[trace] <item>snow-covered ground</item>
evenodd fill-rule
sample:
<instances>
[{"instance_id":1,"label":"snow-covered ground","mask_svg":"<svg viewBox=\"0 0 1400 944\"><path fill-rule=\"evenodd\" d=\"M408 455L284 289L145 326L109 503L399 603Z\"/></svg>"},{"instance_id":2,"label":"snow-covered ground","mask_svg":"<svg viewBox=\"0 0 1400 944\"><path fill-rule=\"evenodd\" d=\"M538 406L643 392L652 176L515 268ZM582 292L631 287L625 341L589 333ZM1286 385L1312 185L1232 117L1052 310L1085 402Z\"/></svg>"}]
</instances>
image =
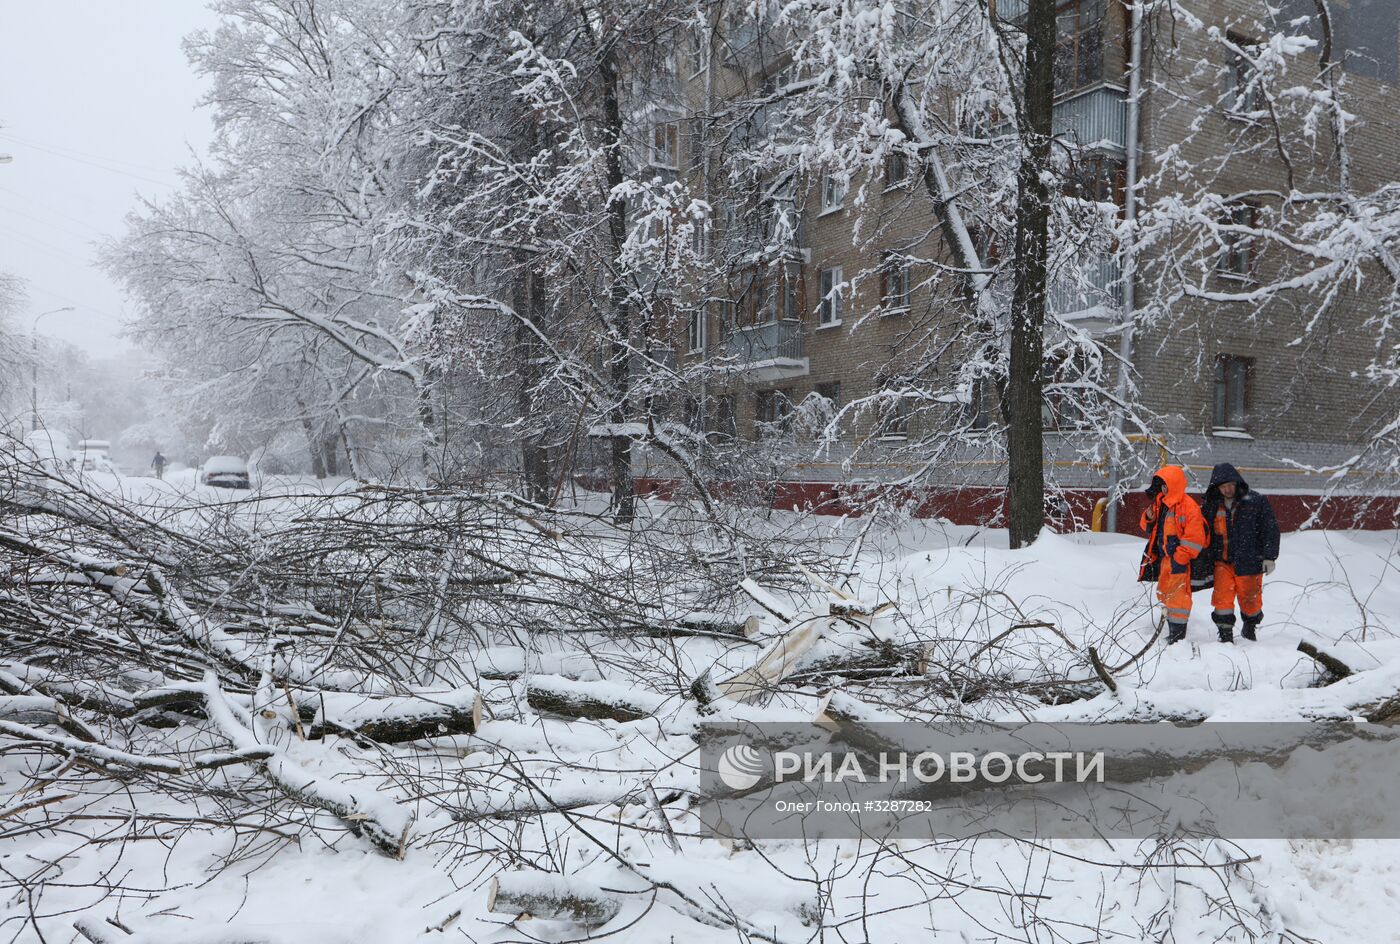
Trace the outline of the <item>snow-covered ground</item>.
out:
<instances>
[{"instance_id":1,"label":"snow-covered ground","mask_svg":"<svg viewBox=\"0 0 1400 944\"><path fill-rule=\"evenodd\" d=\"M19 763L0 760L0 864L16 889L0 910L0 940L70 941L77 918L101 941L262 942L574 941L589 936L636 944L754 940L858 942L1306 940L1360 942L1396 941L1400 918L1400 841L1164 839L1023 841L988 836L975 841L769 841L735 849L715 841L671 794L696 788L691 732L700 717L684 683L707 668L718 678L749 665L780 629L777 618L765 613L757 646L698 637L655 644L640 661L634 641L598 638L580 662L577 640L552 640L525 654L505 646L461 655L478 668L519 657L528 671L613 683L620 698L650 696L662 707L639 721L566 721L529 710L520 678L482 683L487 719L477 734L368 749L347 739L283 744L289 756L317 775L404 805L416 818L401 862L332 827L314 832L259 807L231 802L217 827L207 824L208 808L137 782L94 777L81 796L55 799L43 812L76 814L56 830L20 809L34 795ZM1400 532L1313 532L1284 535L1278 568L1265 585L1265 620L1257 643L1219 644L1208 617L1208 593L1197 594L1187 643L1142 651L1158 625L1151 587L1134 580L1142 541L1117 535L1045 535L1030 551L1009 551L1005 533L922 521L872 529L860 520L808 519L778 514L765 527L805 535L845 565L843 592L881 612L873 631L890 639L928 639L931 675L961 671L1006 679L1087 678L1083 651L1092 644L1116 673L1119 691L1055 706L988 698L958 708L988 720L1101 720L1157 714L1223 721L1345 718L1350 705L1400 692ZM520 918L488 910L488 884L496 873L528 867L563 873L622 898L622 909L603 926ZM325 484L296 480L265 483L252 493L229 493L176 477L99 483L121 501L181 516L231 507L251 523L289 510ZM872 681L844 688L913 720L938 717L952 708L946 689L889 691ZM820 690L813 685L737 711L756 718L809 720ZM1310 641L1356 670L1352 678L1321 688L1317 664L1296 650ZM828 592L814 584L811 592L774 595L793 608L821 606ZM673 848L644 795L652 786L677 837ZM219 774L231 789L247 783L248 770L232 766ZM715 925L715 913L741 916L743 931Z\"/></svg>"}]
</instances>

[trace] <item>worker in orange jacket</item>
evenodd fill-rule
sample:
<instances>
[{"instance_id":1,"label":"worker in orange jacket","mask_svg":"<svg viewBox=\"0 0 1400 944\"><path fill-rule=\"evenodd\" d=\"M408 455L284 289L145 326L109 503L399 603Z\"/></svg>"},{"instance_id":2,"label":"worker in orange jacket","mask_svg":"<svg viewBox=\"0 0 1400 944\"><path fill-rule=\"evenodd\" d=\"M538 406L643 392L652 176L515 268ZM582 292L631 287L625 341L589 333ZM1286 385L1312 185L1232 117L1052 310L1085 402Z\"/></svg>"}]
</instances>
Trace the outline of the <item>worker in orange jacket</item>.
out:
<instances>
[{"instance_id":1,"label":"worker in orange jacket","mask_svg":"<svg viewBox=\"0 0 1400 944\"><path fill-rule=\"evenodd\" d=\"M1186 494L1187 482L1184 470L1180 466L1167 465L1157 470L1147 491L1150 503L1141 518L1140 527L1149 534L1140 569L1139 580L1157 580L1157 597L1166 609L1169 645L1184 639L1191 609L1191 563L1207 546L1207 531L1201 511L1195 500Z\"/></svg>"}]
</instances>

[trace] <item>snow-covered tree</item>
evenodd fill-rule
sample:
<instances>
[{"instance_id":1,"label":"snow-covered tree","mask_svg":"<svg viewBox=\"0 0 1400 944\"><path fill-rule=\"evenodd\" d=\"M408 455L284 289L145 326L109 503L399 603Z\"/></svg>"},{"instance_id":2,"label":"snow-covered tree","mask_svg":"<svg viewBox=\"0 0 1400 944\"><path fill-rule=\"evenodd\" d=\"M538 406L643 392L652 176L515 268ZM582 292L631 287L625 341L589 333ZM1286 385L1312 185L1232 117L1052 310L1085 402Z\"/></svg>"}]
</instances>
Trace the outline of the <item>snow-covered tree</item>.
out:
<instances>
[{"instance_id":1,"label":"snow-covered tree","mask_svg":"<svg viewBox=\"0 0 1400 944\"><path fill-rule=\"evenodd\" d=\"M344 447L353 465L362 453L376 451L381 474L420 456L433 466L440 432L432 369L420 358L427 326L414 310L414 284L388 264L385 239L402 199L395 161L403 146L396 114L407 87L398 74L398 6L348 0L323 5L286 0L228 0L215 7L224 19L215 31L193 35L187 46L195 66L213 80L208 97L218 128L209 163L189 170L181 191L134 214L127 237L108 253L109 264L143 305L136 337L164 356L166 381L215 443L242 443L292 428L304 430L313 465L319 466Z\"/></svg>"},{"instance_id":2,"label":"snow-covered tree","mask_svg":"<svg viewBox=\"0 0 1400 944\"><path fill-rule=\"evenodd\" d=\"M857 215L856 243L879 260L846 278L843 294L865 282L884 285L890 271L909 273L899 296L922 298L884 362L868 365L876 382L868 392L850 399L833 418L833 428L857 429L855 455L885 447L879 434L890 416L914 432L892 456L915 467L901 482L947 481L955 459L1003 457L1016 419L1033 438L1020 454L1034 458L1021 494L1040 495L1038 433L1047 415L1071 430L1071 456L1100 463L1129 451L1117 419L1125 414L1128 429L1145 430L1130 384L1123 395L1115 389L1115 354L1061 308L1048 307L1043 344L1027 345L1013 375L1013 325L1024 324L1032 341L1041 333L1024 308L1042 293L1014 251L1027 231L1026 207L1043 206L1048 215L1047 287L1060 295L1086 297L1095 265L1112 256L1124 222L1092 142L1058 136L1049 151L1026 94L1028 88L1048 94L1044 75L1027 84L1025 4L948 0L894 4L849 0L835 4L815 1L784 4L775 19L790 44L791 60L752 102L765 108L772 132L736 158L763 167L770 176L793 174L808 188L836 183ZM1025 178L1041 189L1017 212L1017 168L1042 167ZM855 331L873 326L892 304L854 311ZM1013 380L1025 387L1019 410L1011 409Z\"/></svg>"}]
</instances>

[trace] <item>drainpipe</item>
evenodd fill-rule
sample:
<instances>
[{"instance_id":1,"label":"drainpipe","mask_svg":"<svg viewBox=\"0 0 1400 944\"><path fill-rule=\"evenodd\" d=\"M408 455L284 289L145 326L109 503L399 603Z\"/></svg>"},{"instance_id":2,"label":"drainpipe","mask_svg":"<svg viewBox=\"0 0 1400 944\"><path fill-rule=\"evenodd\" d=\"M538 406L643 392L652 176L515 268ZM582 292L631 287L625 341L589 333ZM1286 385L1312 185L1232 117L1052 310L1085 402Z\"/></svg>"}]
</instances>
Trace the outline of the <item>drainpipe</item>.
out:
<instances>
[{"instance_id":1,"label":"drainpipe","mask_svg":"<svg viewBox=\"0 0 1400 944\"><path fill-rule=\"evenodd\" d=\"M1127 102L1125 146L1126 154L1125 237L1120 248L1122 255L1122 303L1117 394L1120 404L1127 399L1133 350L1133 314L1135 307L1135 261L1132 251L1133 229L1136 218L1140 141L1140 118L1143 14L1144 0L1132 0L1129 5L1130 23L1129 84ZM1119 502L1113 496L1119 485L1122 471L1120 462L1116 458L1111 462L1106 528L1110 532L1117 532ZM1125 437L1126 418L1124 409L1120 407L1115 413L1115 424L1120 444Z\"/></svg>"}]
</instances>

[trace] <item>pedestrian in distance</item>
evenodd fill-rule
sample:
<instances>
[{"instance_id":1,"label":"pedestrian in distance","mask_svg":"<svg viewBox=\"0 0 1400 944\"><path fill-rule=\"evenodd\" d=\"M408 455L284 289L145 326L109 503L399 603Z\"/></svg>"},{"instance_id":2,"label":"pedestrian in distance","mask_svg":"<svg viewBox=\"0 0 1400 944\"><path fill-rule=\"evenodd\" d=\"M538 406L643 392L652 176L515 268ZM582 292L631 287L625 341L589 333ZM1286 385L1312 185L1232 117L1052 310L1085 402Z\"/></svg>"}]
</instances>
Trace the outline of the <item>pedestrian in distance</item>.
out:
<instances>
[{"instance_id":1,"label":"pedestrian in distance","mask_svg":"<svg viewBox=\"0 0 1400 944\"><path fill-rule=\"evenodd\" d=\"M1257 629L1262 619L1262 589L1264 577L1273 572L1280 549L1280 533L1275 515L1268 498L1251 490L1234 465L1220 462L1214 467L1205 498L1204 516L1210 532L1209 555L1214 563L1214 580L1212 596L1212 619L1216 625L1220 642L1233 642L1236 601L1242 618L1241 636L1255 642Z\"/></svg>"},{"instance_id":2,"label":"pedestrian in distance","mask_svg":"<svg viewBox=\"0 0 1400 944\"><path fill-rule=\"evenodd\" d=\"M156 478L159 480L163 479L163 473L167 464L167 460L158 449L152 461L151 466L155 472Z\"/></svg>"},{"instance_id":3,"label":"pedestrian in distance","mask_svg":"<svg viewBox=\"0 0 1400 944\"><path fill-rule=\"evenodd\" d=\"M1165 465L1157 471L1146 491L1150 504L1141 517L1140 528L1149 534L1139 570L1139 581L1157 581L1157 597L1165 609L1169 645L1185 639L1192 603L1192 561L1205 550L1207 540L1205 522L1199 506L1186 492L1187 483L1185 472L1180 466Z\"/></svg>"}]
</instances>

